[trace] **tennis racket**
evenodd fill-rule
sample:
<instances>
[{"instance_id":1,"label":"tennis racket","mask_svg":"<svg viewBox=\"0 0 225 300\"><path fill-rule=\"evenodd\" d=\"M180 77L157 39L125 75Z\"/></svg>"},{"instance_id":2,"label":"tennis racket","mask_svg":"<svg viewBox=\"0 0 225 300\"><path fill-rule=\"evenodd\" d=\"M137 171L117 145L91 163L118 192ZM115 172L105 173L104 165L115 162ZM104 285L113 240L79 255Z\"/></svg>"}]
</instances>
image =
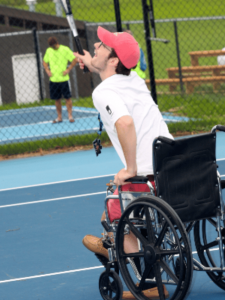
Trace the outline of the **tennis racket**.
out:
<instances>
[{"instance_id":1,"label":"tennis racket","mask_svg":"<svg viewBox=\"0 0 225 300\"><path fill-rule=\"evenodd\" d=\"M61 4L66 14L66 17L71 30L73 34L77 49L79 54L84 55L83 48L82 48L80 40L78 34L77 30L72 13L70 2L70 0L60 0L61 2ZM88 68L85 65L84 69L84 73L89 72Z\"/></svg>"}]
</instances>

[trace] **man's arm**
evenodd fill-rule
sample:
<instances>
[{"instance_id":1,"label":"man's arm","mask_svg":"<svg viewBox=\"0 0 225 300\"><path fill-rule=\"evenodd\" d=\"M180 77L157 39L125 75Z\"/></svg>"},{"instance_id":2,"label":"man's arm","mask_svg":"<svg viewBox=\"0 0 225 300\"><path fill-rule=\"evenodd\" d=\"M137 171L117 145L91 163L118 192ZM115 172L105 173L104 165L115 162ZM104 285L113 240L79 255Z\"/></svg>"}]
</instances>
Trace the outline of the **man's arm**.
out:
<instances>
[{"instance_id":1,"label":"man's arm","mask_svg":"<svg viewBox=\"0 0 225 300\"><path fill-rule=\"evenodd\" d=\"M53 76L52 75L52 74L49 68L47 63L44 61L43 60L43 65L46 72L49 77Z\"/></svg>"},{"instance_id":2,"label":"man's arm","mask_svg":"<svg viewBox=\"0 0 225 300\"><path fill-rule=\"evenodd\" d=\"M64 76L67 75L78 62L78 58L74 58L74 59L68 67L63 73Z\"/></svg>"},{"instance_id":3,"label":"man's arm","mask_svg":"<svg viewBox=\"0 0 225 300\"><path fill-rule=\"evenodd\" d=\"M127 170L123 169L118 172L115 176L115 177L114 181L117 186L125 184L125 180L134 176L137 174L136 153L136 143L137 145L136 133L134 124L133 120L131 116L123 116L116 121L115 125L117 132L118 138L122 148L125 158L127 166Z\"/></svg>"}]
</instances>

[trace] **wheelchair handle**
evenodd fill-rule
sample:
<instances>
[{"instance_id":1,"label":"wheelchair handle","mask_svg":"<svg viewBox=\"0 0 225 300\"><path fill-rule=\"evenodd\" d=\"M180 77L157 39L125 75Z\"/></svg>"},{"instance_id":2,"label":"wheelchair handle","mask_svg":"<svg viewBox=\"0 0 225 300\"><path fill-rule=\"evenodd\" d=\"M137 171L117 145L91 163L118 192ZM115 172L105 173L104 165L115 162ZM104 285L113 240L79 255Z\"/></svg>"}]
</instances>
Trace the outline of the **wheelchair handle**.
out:
<instances>
[{"instance_id":1,"label":"wheelchair handle","mask_svg":"<svg viewBox=\"0 0 225 300\"><path fill-rule=\"evenodd\" d=\"M225 132L225 126L221 125L217 125L213 127L211 131L213 133L215 133L216 129L217 130Z\"/></svg>"},{"instance_id":2,"label":"wheelchair handle","mask_svg":"<svg viewBox=\"0 0 225 300\"><path fill-rule=\"evenodd\" d=\"M175 141L174 143L174 140L161 136L160 136L156 139L159 141L166 143L170 145L174 145Z\"/></svg>"}]
</instances>

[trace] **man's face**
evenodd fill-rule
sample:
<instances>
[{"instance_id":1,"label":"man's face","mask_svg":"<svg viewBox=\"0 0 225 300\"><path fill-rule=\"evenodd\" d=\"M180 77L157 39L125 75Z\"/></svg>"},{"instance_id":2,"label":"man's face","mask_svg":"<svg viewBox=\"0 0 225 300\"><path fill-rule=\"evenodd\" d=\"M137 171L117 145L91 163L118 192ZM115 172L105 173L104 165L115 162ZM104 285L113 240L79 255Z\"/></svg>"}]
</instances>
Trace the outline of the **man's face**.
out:
<instances>
[{"instance_id":1,"label":"man's face","mask_svg":"<svg viewBox=\"0 0 225 300\"><path fill-rule=\"evenodd\" d=\"M108 58L112 50L112 49L104 44L105 43L100 42L94 44L95 50L95 54L92 59L91 63L93 67L94 67L100 71L104 71L107 68Z\"/></svg>"}]
</instances>

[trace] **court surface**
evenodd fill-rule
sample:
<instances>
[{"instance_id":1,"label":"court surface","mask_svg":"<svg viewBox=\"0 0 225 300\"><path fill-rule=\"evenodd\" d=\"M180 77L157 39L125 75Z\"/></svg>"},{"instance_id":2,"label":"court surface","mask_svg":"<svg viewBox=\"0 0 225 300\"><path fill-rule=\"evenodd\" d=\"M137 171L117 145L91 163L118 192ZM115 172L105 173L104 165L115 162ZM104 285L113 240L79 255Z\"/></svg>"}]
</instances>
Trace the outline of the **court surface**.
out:
<instances>
[{"instance_id":1,"label":"court surface","mask_svg":"<svg viewBox=\"0 0 225 300\"><path fill-rule=\"evenodd\" d=\"M80 135L90 133L95 133L99 128L98 113L96 109L83 107L73 107L73 116L75 120L75 123L69 123L66 106L62 106L62 115L63 123L53 124L51 123L57 116L55 106L42 106L40 107L17 109L4 111L0 111L0 144L4 144L36 140L46 138L50 138L73 135ZM186 121L189 119L185 117L174 116L169 113L163 113L163 117L167 123L172 122Z\"/></svg>"},{"instance_id":2,"label":"court surface","mask_svg":"<svg viewBox=\"0 0 225 300\"><path fill-rule=\"evenodd\" d=\"M101 273L104 269L94 255L82 245L82 239L87 233L99 236L102 231L100 220L103 209L103 204L107 182L112 179L114 174L123 167L113 148L104 148L101 155L96 158L94 150L67 153L4 161L0 162L1 173L0 178L0 293L0 300L45 300L61 300L67 299L98 300L102 299L98 288L98 280ZM216 286L204 272L194 272L192 287L191 291L187 299L224 299L225 292ZM225 177L225 145L224 140L225 134L219 133L217 137L217 161L220 173ZM195 251L194 242L192 250Z\"/></svg>"}]
</instances>

